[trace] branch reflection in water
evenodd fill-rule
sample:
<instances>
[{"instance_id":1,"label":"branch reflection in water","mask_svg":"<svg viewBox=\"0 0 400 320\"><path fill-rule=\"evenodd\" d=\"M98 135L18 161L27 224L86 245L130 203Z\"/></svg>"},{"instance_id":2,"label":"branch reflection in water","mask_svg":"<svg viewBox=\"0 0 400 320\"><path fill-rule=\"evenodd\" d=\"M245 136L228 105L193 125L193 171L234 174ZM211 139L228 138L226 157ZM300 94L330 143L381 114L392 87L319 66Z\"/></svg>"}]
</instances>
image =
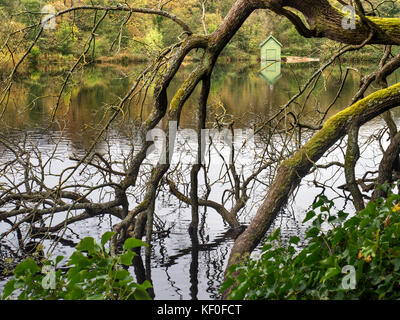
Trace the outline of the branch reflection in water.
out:
<instances>
[{"instance_id":1,"label":"branch reflection in water","mask_svg":"<svg viewBox=\"0 0 400 320\"><path fill-rule=\"evenodd\" d=\"M307 141L312 131L304 128L291 135L285 134L293 119L290 114L267 127L260 128L298 88L299 78L306 78L312 71L303 66L283 68L282 77L272 87L257 75L258 67L239 70L217 69L213 77L206 122L207 128L226 129L257 129L253 149L235 145L236 153L235 166L230 165L232 148L223 147L218 140L208 141L204 165L199 168L197 209L200 218L197 227L189 235L193 214L191 202L191 164L184 161L187 157L194 157L199 147L196 141L188 141L178 134L174 165L158 189L154 221L153 244L150 257L138 256L133 269L139 282L151 278L156 299L219 299L218 290L233 241L251 218L264 196L275 173L277 162L298 148L298 141ZM16 95L11 98L15 106L30 106L30 108L6 113L4 117L3 135L13 139L23 152L17 155L23 164L30 162L30 174L41 175L40 169L45 169L44 184L48 187L57 185L60 173L67 168L76 165L77 160L87 149L97 132L94 124L102 118L113 97L108 91L120 96L130 86L129 78L115 80L115 70L94 68L83 77L80 89L71 93L56 126L44 132L53 102L50 83L53 78L46 74L39 75L40 81L21 80ZM35 221L33 229L26 228L15 216L1 222L0 231L3 235L0 253L1 268L8 256L18 259L35 241L43 244L55 254L68 255L80 238L89 235L97 238L120 220L118 210L106 216L87 217L64 228L65 215L54 214L41 221ZM89 192L88 200L104 202L112 200L113 184L119 182L130 159L140 143L135 137L136 129L134 119L139 110L133 104L127 118L112 125L106 136L98 143L91 159L73 178L73 186L86 185ZM312 184L303 184L298 191L300 201L290 203L275 222L275 226L281 226L287 236L301 233L301 216L319 193L322 184L329 184L320 177ZM332 78L325 83L329 90L318 84L314 89L314 94L307 97L322 109L334 100L339 83ZM142 168L136 187L128 190L129 202L132 206L141 203L145 188L143 184L151 174L154 167L149 160ZM0 183L6 183L5 179L15 178L14 184L19 185L22 171L12 170L14 151L3 143L0 147L3 167L7 167ZM196 97L189 100L184 110L179 128L197 128L198 111ZM349 78L342 92L341 102L344 106L357 89L356 79ZM313 116L309 107L302 109L305 122ZM83 210L73 210L66 215L77 219ZM63 226L50 233L45 231L50 227ZM105 182L111 183L102 189L97 189L98 185ZM44 210L52 204L50 199L42 205ZM256 161L250 165L247 160L254 157ZM12 205L6 210L21 210ZM341 183L339 175L334 183ZM182 78L188 74L183 69ZM246 193L241 189L246 184ZM37 163L41 156L42 165ZM330 112L337 112L333 107Z\"/></svg>"}]
</instances>

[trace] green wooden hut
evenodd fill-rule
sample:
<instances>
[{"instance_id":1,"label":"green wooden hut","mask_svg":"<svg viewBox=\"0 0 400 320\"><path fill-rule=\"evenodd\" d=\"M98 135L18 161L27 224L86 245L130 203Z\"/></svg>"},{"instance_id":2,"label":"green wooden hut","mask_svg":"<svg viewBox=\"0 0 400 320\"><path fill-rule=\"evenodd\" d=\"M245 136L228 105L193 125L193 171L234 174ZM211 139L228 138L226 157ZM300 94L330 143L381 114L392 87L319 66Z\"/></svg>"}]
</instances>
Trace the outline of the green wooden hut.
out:
<instances>
[{"instance_id":1,"label":"green wooden hut","mask_svg":"<svg viewBox=\"0 0 400 320\"><path fill-rule=\"evenodd\" d=\"M280 61L281 59L281 51L282 45L276 38L271 35L267 38L267 39L260 44L261 52L261 61Z\"/></svg>"}]
</instances>

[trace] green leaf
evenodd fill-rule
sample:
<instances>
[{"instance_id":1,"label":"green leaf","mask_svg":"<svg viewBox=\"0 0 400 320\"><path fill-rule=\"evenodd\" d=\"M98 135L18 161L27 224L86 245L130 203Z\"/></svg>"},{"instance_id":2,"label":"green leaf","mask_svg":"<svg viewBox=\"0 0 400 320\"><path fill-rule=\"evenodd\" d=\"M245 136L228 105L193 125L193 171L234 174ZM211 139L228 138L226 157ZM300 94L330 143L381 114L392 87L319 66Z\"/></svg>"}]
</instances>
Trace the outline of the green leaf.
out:
<instances>
[{"instance_id":1,"label":"green leaf","mask_svg":"<svg viewBox=\"0 0 400 320\"><path fill-rule=\"evenodd\" d=\"M142 288L137 288L134 292L134 296L135 300L151 300L151 299L147 291L145 290L140 289Z\"/></svg>"},{"instance_id":2,"label":"green leaf","mask_svg":"<svg viewBox=\"0 0 400 320\"><path fill-rule=\"evenodd\" d=\"M220 288L220 293L222 293L228 289L235 283L235 279L231 277L227 277L225 281L222 284Z\"/></svg>"},{"instance_id":3,"label":"green leaf","mask_svg":"<svg viewBox=\"0 0 400 320\"><path fill-rule=\"evenodd\" d=\"M327 267L330 266L331 266L335 265L335 261L334 256L329 256L329 257L325 259L320 261L320 264Z\"/></svg>"},{"instance_id":4,"label":"green leaf","mask_svg":"<svg viewBox=\"0 0 400 320\"><path fill-rule=\"evenodd\" d=\"M22 275L31 274L35 274L35 273L40 271L40 269L36 262L33 259L29 258L18 264L14 271L15 276L18 277Z\"/></svg>"},{"instance_id":5,"label":"green leaf","mask_svg":"<svg viewBox=\"0 0 400 320\"><path fill-rule=\"evenodd\" d=\"M146 280L141 285L137 284L133 284L136 289L134 292L134 298L137 300L151 300L151 299L147 291L147 289L152 288L152 286L150 282Z\"/></svg>"},{"instance_id":6,"label":"green leaf","mask_svg":"<svg viewBox=\"0 0 400 320\"><path fill-rule=\"evenodd\" d=\"M129 277L130 277L130 273L127 270L123 269L122 270L118 270L116 273L115 278L118 280L123 280Z\"/></svg>"},{"instance_id":7,"label":"green leaf","mask_svg":"<svg viewBox=\"0 0 400 320\"><path fill-rule=\"evenodd\" d=\"M315 237L319 234L320 230L319 228L315 227L313 227L306 231L306 238L311 238Z\"/></svg>"},{"instance_id":8,"label":"green leaf","mask_svg":"<svg viewBox=\"0 0 400 320\"><path fill-rule=\"evenodd\" d=\"M81 300L85 293L83 289L80 286L76 285L69 289L67 296L67 299L70 300Z\"/></svg>"},{"instance_id":9,"label":"green leaf","mask_svg":"<svg viewBox=\"0 0 400 320\"><path fill-rule=\"evenodd\" d=\"M135 255L135 253L131 251L127 251L126 253L121 255L120 258L121 263L127 266L131 266L132 265L132 261Z\"/></svg>"},{"instance_id":10,"label":"green leaf","mask_svg":"<svg viewBox=\"0 0 400 320\"><path fill-rule=\"evenodd\" d=\"M2 293L3 299L7 299L17 290L19 300L31 299L36 300L58 299L65 300L101 300L115 298L121 300L134 298L147 300L151 299L147 291L151 287L151 283L146 281L141 285L137 284L129 271L123 268L122 264L128 266L132 264L132 260L136 253L130 249L146 245L142 240L128 239L124 245L125 251L118 257L112 257L97 244L91 236L82 239L66 262L70 267L68 272L56 271L40 273L40 268L34 260L29 258L20 263L15 269L15 278L6 284ZM55 277L57 290L44 290L42 280L52 282ZM61 262L65 258L59 255L54 261L47 260L43 262L44 265L53 266ZM106 244L115 233L108 232L102 236L102 245Z\"/></svg>"},{"instance_id":11,"label":"green leaf","mask_svg":"<svg viewBox=\"0 0 400 320\"><path fill-rule=\"evenodd\" d=\"M88 258L79 251L75 251L71 256L67 264L68 265L74 265L81 268L86 266L90 264L90 262ZM71 272L71 269L70 270Z\"/></svg>"},{"instance_id":12,"label":"green leaf","mask_svg":"<svg viewBox=\"0 0 400 320\"><path fill-rule=\"evenodd\" d=\"M308 221L313 218L316 214L312 209L311 211L307 212L305 219L304 218L303 223L307 222Z\"/></svg>"},{"instance_id":13,"label":"green leaf","mask_svg":"<svg viewBox=\"0 0 400 320\"><path fill-rule=\"evenodd\" d=\"M101 244L104 248L104 245L117 233L115 232L111 232L109 231L105 233L102 236L101 240Z\"/></svg>"},{"instance_id":14,"label":"green leaf","mask_svg":"<svg viewBox=\"0 0 400 320\"><path fill-rule=\"evenodd\" d=\"M147 289L152 288L152 284L147 280L145 280L141 285L141 286L143 289Z\"/></svg>"},{"instance_id":15,"label":"green leaf","mask_svg":"<svg viewBox=\"0 0 400 320\"><path fill-rule=\"evenodd\" d=\"M57 256L56 258L55 265L56 265L61 262L64 258L64 256Z\"/></svg>"},{"instance_id":16,"label":"green leaf","mask_svg":"<svg viewBox=\"0 0 400 320\"><path fill-rule=\"evenodd\" d=\"M15 279L8 281L4 287L2 299L6 300L8 296L9 297L12 292L16 289L15 285L16 281Z\"/></svg>"},{"instance_id":17,"label":"green leaf","mask_svg":"<svg viewBox=\"0 0 400 320\"><path fill-rule=\"evenodd\" d=\"M91 237L85 237L85 238L80 241L80 242L76 247L77 250L82 251L92 252L94 251L95 243L94 239Z\"/></svg>"},{"instance_id":18,"label":"green leaf","mask_svg":"<svg viewBox=\"0 0 400 320\"><path fill-rule=\"evenodd\" d=\"M123 249L126 250L127 250L139 247L146 246L148 245L144 242L138 239L132 238L128 238L124 243Z\"/></svg>"},{"instance_id":19,"label":"green leaf","mask_svg":"<svg viewBox=\"0 0 400 320\"><path fill-rule=\"evenodd\" d=\"M342 222L346 220L349 215L349 214L342 211L339 211L338 214L338 219Z\"/></svg>"},{"instance_id":20,"label":"green leaf","mask_svg":"<svg viewBox=\"0 0 400 320\"><path fill-rule=\"evenodd\" d=\"M324 276L322 277L321 282L324 282L339 274L341 271L341 270L335 267L334 267L327 269L327 270Z\"/></svg>"},{"instance_id":21,"label":"green leaf","mask_svg":"<svg viewBox=\"0 0 400 320\"><path fill-rule=\"evenodd\" d=\"M297 245L299 243L300 239L298 236L293 236L292 238L291 236L289 243Z\"/></svg>"},{"instance_id":22,"label":"green leaf","mask_svg":"<svg viewBox=\"0 0 400 320\"><path fill-rule=\"evenodd\" d=\"M328 202L328 199L325 197L327 196L321 195L318 200L319 201L315 202L312 206L312 209L315 209L322 206L324 204Z\"/></svg>"}]
</instances>

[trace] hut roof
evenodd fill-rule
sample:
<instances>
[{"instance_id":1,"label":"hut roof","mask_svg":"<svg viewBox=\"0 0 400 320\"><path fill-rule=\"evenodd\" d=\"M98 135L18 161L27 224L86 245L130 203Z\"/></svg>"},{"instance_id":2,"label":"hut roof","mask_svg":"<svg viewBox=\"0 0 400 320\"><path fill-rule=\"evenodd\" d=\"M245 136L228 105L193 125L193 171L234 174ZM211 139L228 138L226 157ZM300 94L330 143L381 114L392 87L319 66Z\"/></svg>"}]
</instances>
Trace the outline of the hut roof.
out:
<instances>
[{"instance_id":1,"label":"hut roof","mask_svg":"<svg viewBox=\"0 0 400 320\"><path fill-rule=\"evenodd\" d=\"M262 47L266 44L271 41L275 41L281 48L282 46L282 45L276 38L271 35L266 39L266 40L262 42L259 46Z\"/></svg>"}]
</instances>

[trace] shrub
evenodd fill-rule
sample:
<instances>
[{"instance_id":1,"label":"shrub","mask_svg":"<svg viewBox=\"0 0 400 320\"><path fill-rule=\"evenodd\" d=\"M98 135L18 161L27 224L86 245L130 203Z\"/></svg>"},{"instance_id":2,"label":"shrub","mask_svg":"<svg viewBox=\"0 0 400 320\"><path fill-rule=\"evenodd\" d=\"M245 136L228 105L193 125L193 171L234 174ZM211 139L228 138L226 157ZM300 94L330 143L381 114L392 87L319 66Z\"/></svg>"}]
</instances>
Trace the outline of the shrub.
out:
<instances>
[{"instance_id":1,"label":"shrub","mask_svg":"<svg viewBox=\"0 0 400 320\"><path fill-rule=\"evenodd\" d=\"M102 236L101 244L95 243L94 239L90 237L84 238L76 247L76 251L69 257L66 271L56 266L65 258L59 255L54 261L44 261L42 269L33 259L29 258L20 263L14 270L14 278L5 284L2 299L10 299L16 294L19 300L56 300L60 299L67 300L137 300L150 299L146 289L152 287L148 281L140 285L136 283L127 269L132 263L135 254L131 249L147 245L141 241L133 238L125 240L122 254L118 256L111 256L109 249L105 245L115 233L107 232Z\"/></svg>"},{"instance_id":2,"label":"shrub","mask_svg":"<svg viewBox=\"0 0 400 320\"><path fill-rule=\"evenodd\" d=\"M370 202L364 210L349 218L347 213L340 211L336 214L332 214L333 203L322 196L307 214L303 222L313 221L306 229L305 244L299 249L300 238L293 236L286 245L281 243L279 228L266 239L259 259L250 258L243 264L232 266L228 272L228 276L221 289L223 291L233 286L229 298L234 299L400 299L400 212L399 195L390 194L387 199L380 199L374 202ZM232 275L233 271L238 275L235 281ZM318 208L320 213L315 213Z\"/></svg>"},{"instance_id":3,"label":"shrub","mask_svg":"<svg viewBox=\"0 0 400 320\"><path fill-rule=\"evenodd\" d=\"M28 60L29 66L33 68L37 66L39 61L39 57L41 53L40 49L36 46L33 46L31 50L29 55L28 56Z\"/></svg>"},{"instance_id":4,"label":"shrub","mask_svg":"<svg viewBox=\"0 0 400 320\"><path fill-rule=\"evenodd\" d=\"M76 36L79 32L78 28L74 25L71 26L68 22L62 22L57 28L56 34L57 48L58 52L62 54L63 55L67 55L73 53L73 48L75 47L76 41Z\"/></svg>"}]
</instances>

